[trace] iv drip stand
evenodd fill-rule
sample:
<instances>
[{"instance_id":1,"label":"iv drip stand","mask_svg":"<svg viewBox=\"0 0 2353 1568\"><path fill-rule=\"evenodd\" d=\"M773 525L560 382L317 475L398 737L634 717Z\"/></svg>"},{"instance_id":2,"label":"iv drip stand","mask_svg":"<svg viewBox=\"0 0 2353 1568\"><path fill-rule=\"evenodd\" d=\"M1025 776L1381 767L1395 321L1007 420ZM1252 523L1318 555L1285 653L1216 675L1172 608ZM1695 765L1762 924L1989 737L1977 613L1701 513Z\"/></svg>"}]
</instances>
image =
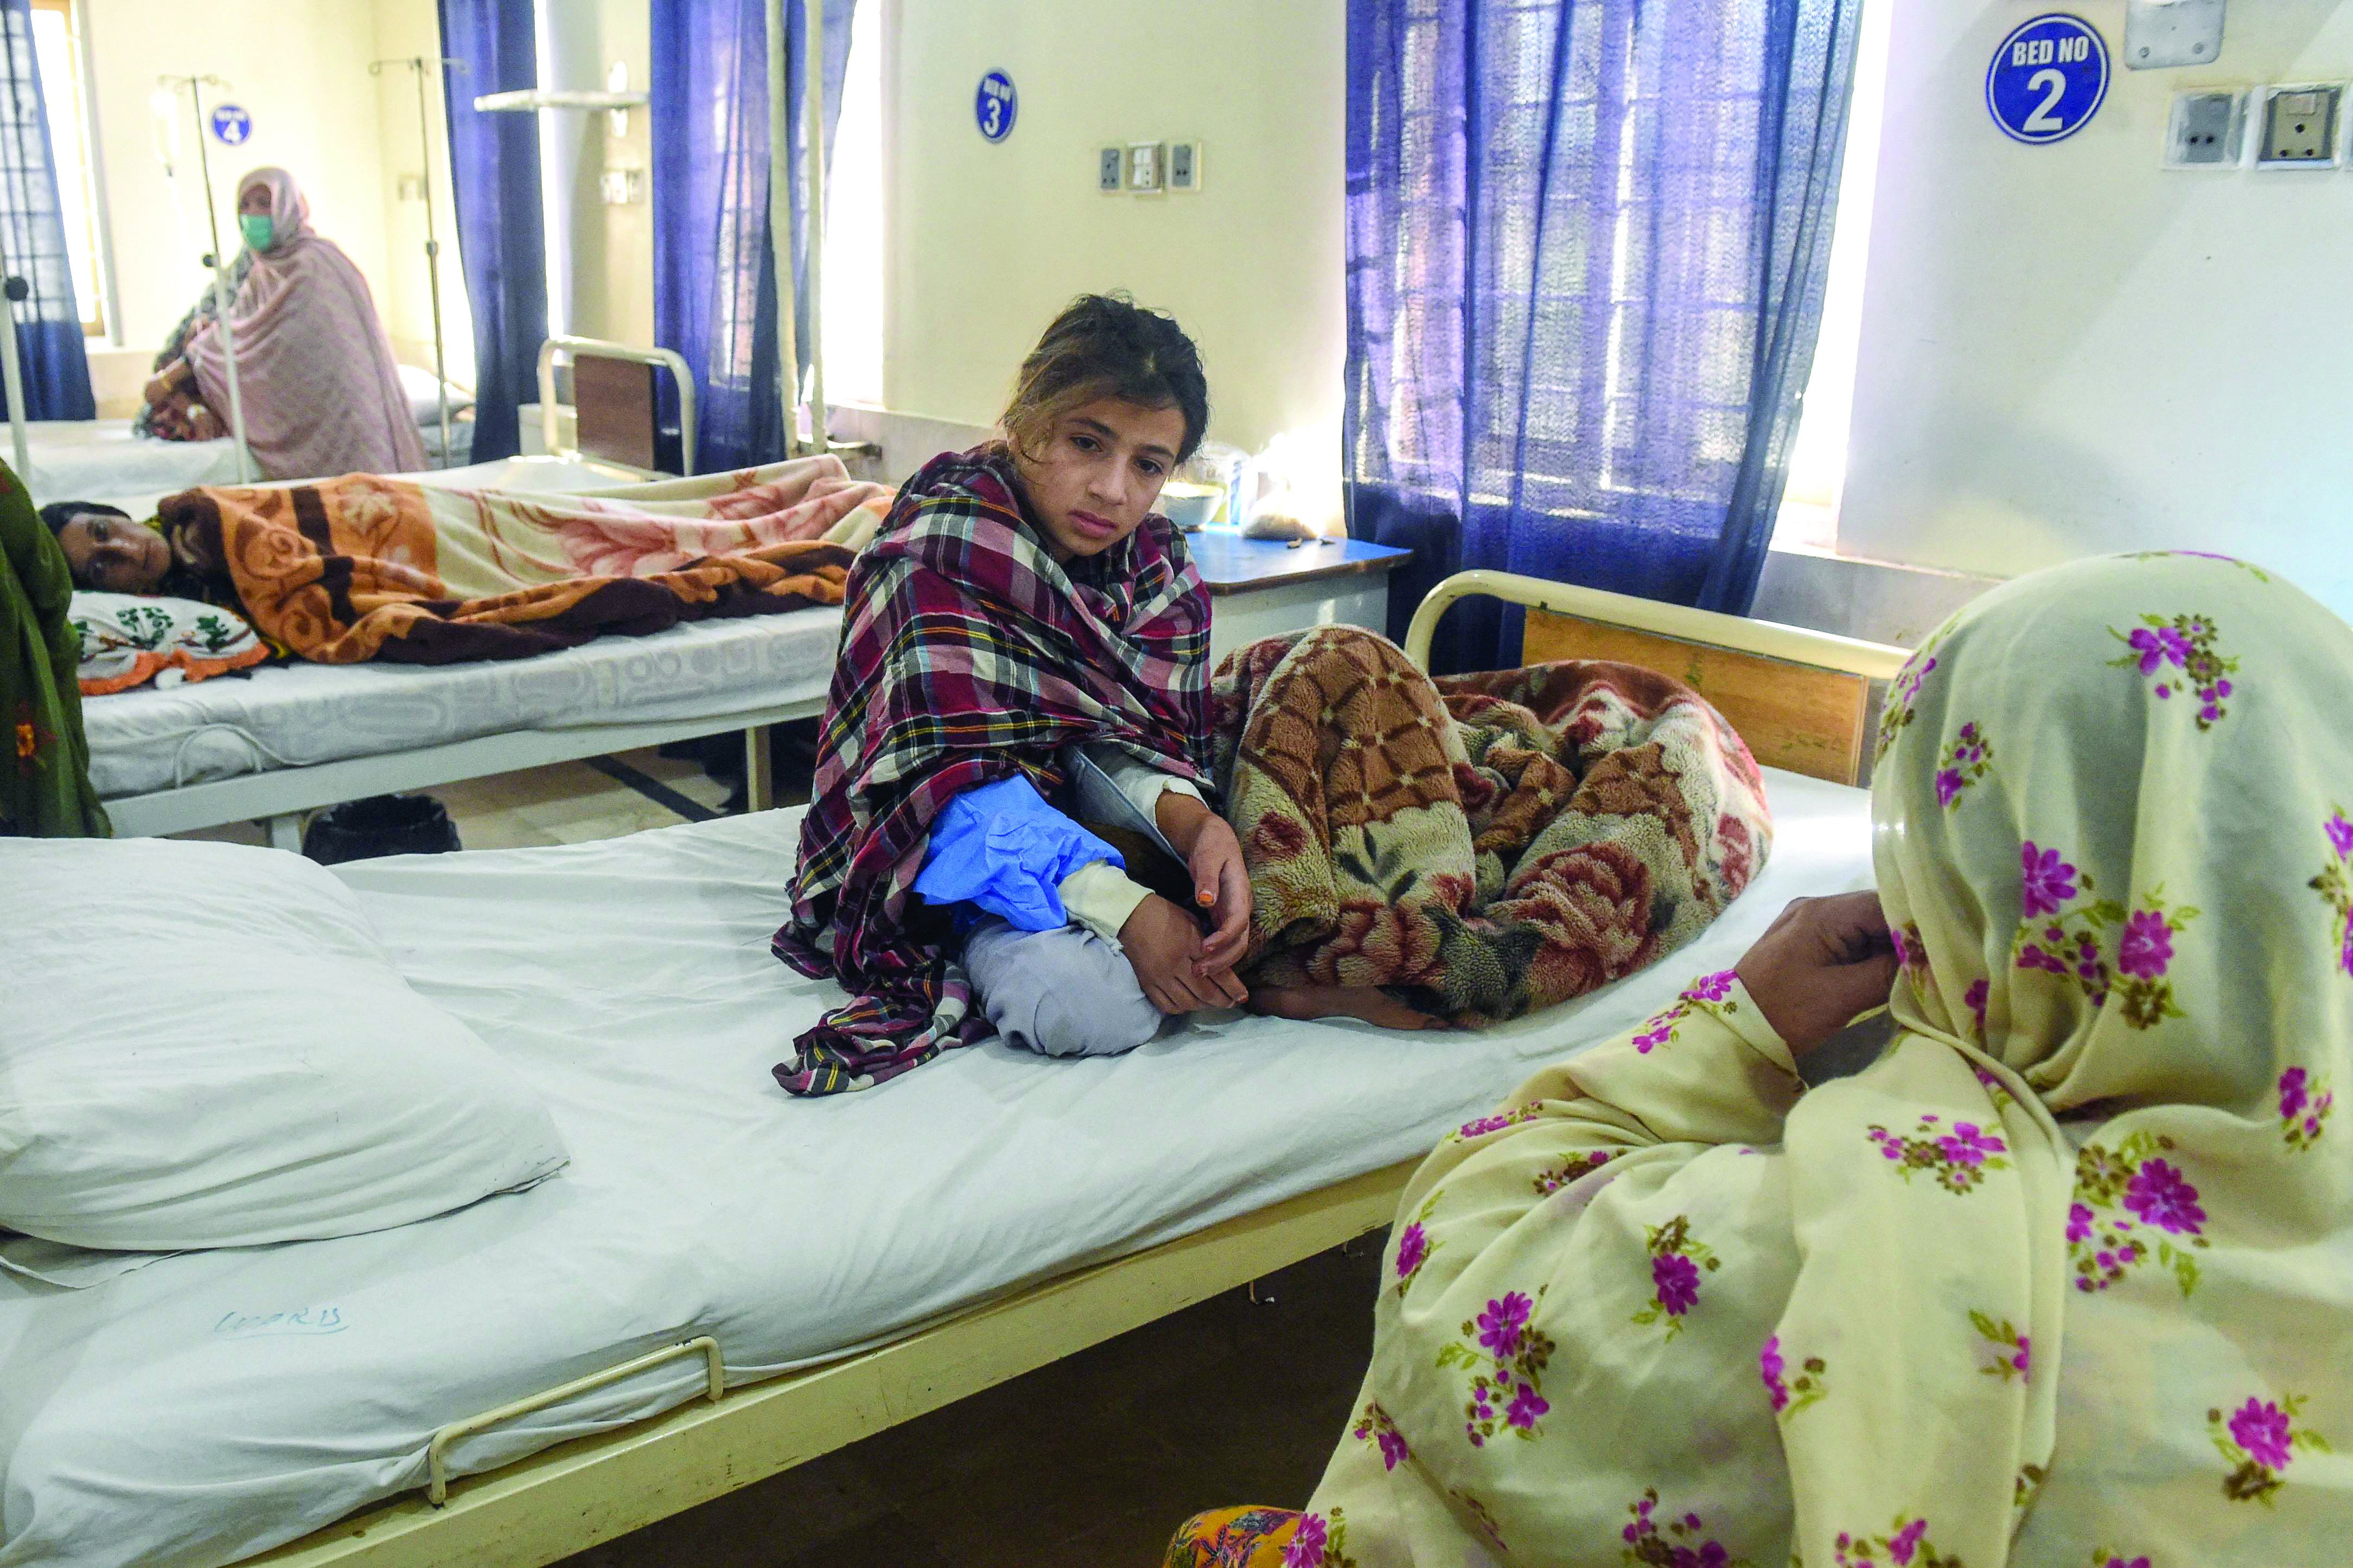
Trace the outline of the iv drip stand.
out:
<instances>
[{"instance_id":1,"label":"iv drip stand","mask_svg":"<svg viewBox=\"0 0 2353 1568\"><path fill-rule=\"evenodd\" d=\"M247 444L232 315L233 300L227 280L227 267L222 258L216 202L210 180L208 153L205 142L206 128L201 96L204 87L226 88L228 84L213 75L178 77L167 75L158 78L160 84L175 91L184 87L190 92L195 125L201 181L212 246L208 261L215 274L216 322L221 334L230 405L230 421L240 483L250 483L254 478L252 460Z\"/></svg>"},{"instance_id":2,"label":"iv drip stand","mask_svg":"<svg viewBox=\"0 0 2353 1568\"><path fill-rule=\"evenodd\" d=\"M436 225L432 177L433 153L426 85L427 65L437 64L462 73L467 68L464 61L448 58L410 57L373 61L369 67L370 76L380 76L385 67L406 65L414 73L417 101L420 144L420 181L426 216L425 252L427 259L436 374L441 437L439 467L449 467L453 457L451 419L446 368L446 352L438 268L439 247Z\"/></svg>"}]
</instances>

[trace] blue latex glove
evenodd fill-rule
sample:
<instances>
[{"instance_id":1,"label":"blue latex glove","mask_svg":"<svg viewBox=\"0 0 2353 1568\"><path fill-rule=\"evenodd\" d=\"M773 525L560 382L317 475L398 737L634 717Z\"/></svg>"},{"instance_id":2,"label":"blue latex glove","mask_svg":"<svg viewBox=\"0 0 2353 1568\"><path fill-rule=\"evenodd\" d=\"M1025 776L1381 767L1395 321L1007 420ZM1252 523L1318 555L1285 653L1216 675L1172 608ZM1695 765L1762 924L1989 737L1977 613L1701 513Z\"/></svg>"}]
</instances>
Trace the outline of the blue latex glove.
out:
<instances>
[{"instance_id":1,"label":"blue latex glove","mask_svg":"<svg viewBox=\"0 0 2353 1568\"><path fill-rule=\"evenodd\" d=\"M916 891L933 903L970 902L1026 931L1055 930L1069 922L1059 883L1080 867L1099 860L1124 868L1119 851L1047 804L1026 776L1018 775L965 791L955 798L932 826L925 864L913 884Z\"/></svg>"}]
</instances>

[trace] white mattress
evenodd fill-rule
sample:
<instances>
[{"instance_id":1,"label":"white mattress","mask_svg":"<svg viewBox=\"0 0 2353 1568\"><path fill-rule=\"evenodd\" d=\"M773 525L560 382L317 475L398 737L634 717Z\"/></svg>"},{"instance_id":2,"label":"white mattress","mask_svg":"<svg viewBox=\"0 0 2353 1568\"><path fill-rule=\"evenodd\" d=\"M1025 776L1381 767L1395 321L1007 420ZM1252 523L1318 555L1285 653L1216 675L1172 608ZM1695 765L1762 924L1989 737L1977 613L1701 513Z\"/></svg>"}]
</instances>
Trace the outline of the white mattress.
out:
<instances>
[{"instance_id":1,"label":"white mattress","mask_svg":"<svg viewBox=\"0 0 2353 1568\"><path fill-rule=\"evenodd\" d=\"M237 483L237 470L234 444L226 438L206 441L177 442L134 436L127 418L83 421L31 421L26 425L32 468L22 478L36 506L64 499L122 504L122 499L167 494L199 485ZM9 451L5 432L0 432L0 451Z\"/></svg>"},{"instance_id":2,"label":"white mattress","mask_svg":"<svg viewBox=\"0 0 2353 1568\"><path fill-rule=\"evenodd\" d=\"M570 649L527 658L427 667L388 664L275 666L165 689L145 688L90 699L83 705L93 785L110 799L275 769L388 753L515 731L721 716L806 699L821 701L829 684L841 623L839 607L814 607L785 614L684 624L645 637L607 637Z\"/></svg>"},{"instance_id":3,"label":"white mattress","mask_svg":"<svg viewBox=\"0 0 2353 1568\"><path fill-rule=\"evenodd\" d=\"M733 818L586 846L372 862L341 868L419 989L466 1018L545 1094L575 1157L569 1169L537 1188L390 1233L260 1249L181 1255L78 1292L0 1276L0 1565L228 1563L424 1481L426 1444L436 1426L691 1334L715 1334L735 1384L881 1341L942 1311L1413 1156L1546 1061L1620 1031L1665 1004L1692 973L1730 964L1789 898L1869 885L1867 798L1860 792L1774 773L1777 845L1763 877L1699 942L1603 993L1483 1035L1409 1035L1246 1017L1194 1025L1121 1058L1051 1060L990 1043L951 1054L876 1090L818 1102L788 1100L768 1068L839 991L796 976L767 953L794 851L797 812ZM683 1403L699 1386L700 1363L674 1365L457 1449L460 1469L488 1468L554 1441Z\"/></svg>"}]
</instances>

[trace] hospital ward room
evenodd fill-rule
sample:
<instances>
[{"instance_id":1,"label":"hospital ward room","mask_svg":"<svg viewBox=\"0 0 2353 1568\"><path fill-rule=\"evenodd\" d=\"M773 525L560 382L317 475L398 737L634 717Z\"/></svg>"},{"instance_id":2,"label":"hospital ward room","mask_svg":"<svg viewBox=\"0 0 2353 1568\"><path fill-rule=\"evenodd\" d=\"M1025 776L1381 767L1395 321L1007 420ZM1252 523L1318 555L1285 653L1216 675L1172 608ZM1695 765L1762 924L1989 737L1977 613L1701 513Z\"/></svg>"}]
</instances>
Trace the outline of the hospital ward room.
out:
<instances>
[{"instance_id":1,"label":"hospital ward room","mask_svg":"<svg viewBox=\"0 0 2353 1568\"><path fill-rule=\"evenodd\" d=\"M2332 1568L2353 1562L2353 0L0 0L0 1527L1 1568Z\"/></svg>"}]
</instances>

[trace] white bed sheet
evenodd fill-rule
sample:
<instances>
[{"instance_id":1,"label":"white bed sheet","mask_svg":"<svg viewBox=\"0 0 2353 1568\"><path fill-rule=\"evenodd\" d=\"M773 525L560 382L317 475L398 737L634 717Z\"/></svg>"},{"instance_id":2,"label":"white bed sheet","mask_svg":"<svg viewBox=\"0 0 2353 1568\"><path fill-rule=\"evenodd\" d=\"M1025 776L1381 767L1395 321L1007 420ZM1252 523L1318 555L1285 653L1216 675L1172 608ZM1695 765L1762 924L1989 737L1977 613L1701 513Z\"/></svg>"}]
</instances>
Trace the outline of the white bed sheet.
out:
<instances>
[{"instance_id":1,"label":"white bed sheet","mask_svg":"<svg viewBox=\"0 0 2353 1568\"><path fill-rule=\"evenodd\" d=\"M87 700L83 708L94 787L109 799L277 769L396 752L515 731L710 717L825 696L841 627L839 607L813 607L786 614L683 624L646 637L605 637L574 648L527 658L438 666L292 664L163 689L150 687Z\"/></svg>"},{"instance_id":2,"label":"white bed sheet","mask_svg":"<svg viewBox=\"0 0 2353 1568\"><path fill-rule=\"evenodd\" d=\"M1762 878L1702 940L1646 972L1584 1000L1484 1034L1432 1036L1245 1017L1196 1025L1120 1058L1052 1060L988 1043L949 1055L880 1089L818 1102L787 1100L768 1068L838 991L793 974L767 953L793 855L798 813L773 812L578 847L383 861L342 868L415 984L469 1021L545 1094L575 1160L541 1187L385 1234L251 1250L182 1255L77 1292L0 1274L0 1564L227 1563L424 1481L426 1444L435 1426L691 1334L715 1334L736 1383L883 1341L942 1311L1405 1159L1500 1098L1538 1064L1620 1032L1665 1004L1692 973L1731 963L1789 898L1869 885L1866 795L1776 773L1777 845ZM459 1468L472 1470L693 1397L701 1363L675 1365L459 1447Z\"/></svg>"},{"instance_id":3,"label":"white bed sheet","mask_svg":"<svg viewBox=\"0 0 2353 1568\"><path fill-rule=\"evenodd\" d=\"M100 419L86 421L29 421L26 426L32 468L23 479L36 506L64 499L121 504L123 499L166 494L200 485L237 483L237 468L234 444L227 439L178 442L133 436L129 419Z\"/></svg>"}]
</instances>

